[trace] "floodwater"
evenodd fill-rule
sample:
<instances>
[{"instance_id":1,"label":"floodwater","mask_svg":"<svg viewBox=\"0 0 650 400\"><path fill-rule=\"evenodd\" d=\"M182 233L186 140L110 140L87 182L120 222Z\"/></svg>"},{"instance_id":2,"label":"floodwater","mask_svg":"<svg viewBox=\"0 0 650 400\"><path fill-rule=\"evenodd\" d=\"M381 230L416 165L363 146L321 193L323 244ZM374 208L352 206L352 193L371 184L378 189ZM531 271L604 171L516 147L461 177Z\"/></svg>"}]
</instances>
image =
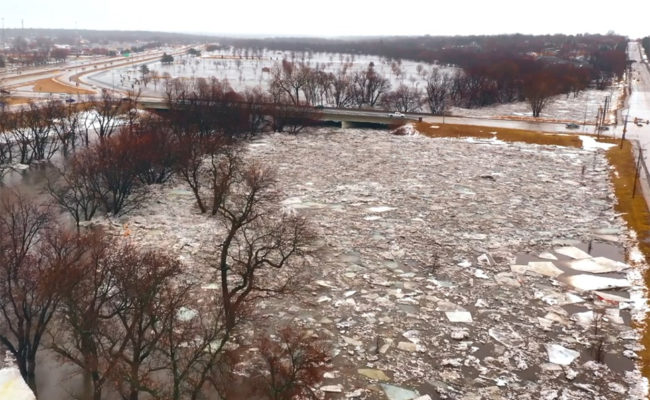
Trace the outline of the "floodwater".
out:
<instances>
[{"instance_id":1,"label":"floodwater","mask_svg":"<svg viewBox=\"0 0 650 400\"><path fill-rule=\"evenodd\" d=\"M587 243L581 243L572 245L594 257L605 257L611 260L625 263L626 259L624 248L611 243L593 240ZM574 260L573 258L553 252L557 260L550 260L546 258L541 258L533 254L523 253L517 255L515 264L524 265L530 262L539 262L550 261L557 267L564 272L555 278L559 281L563 281L568 276L584 274L586 272L575 270L569 267L569 262ZM614 371L619 372L632 371L635 367L635 361L620 354L607 351L607 343L601 361ZM597 309L588 307L583 303L575 303L560 306L570 315L591 311L597 314ZM632 327L632 319L629 309L619 309L620 316L626 326ZM589 349L581 351L580 359L584 361L596 360L596 353ZM626 272L597 273L598 276L620 279L626 278ZM614 289L608 289L599 291L626 298L630 297L627 291ZM581 382L578 376L576 382ZM581 297L589 297L582 294Z\"/></svg>"}]
</instances>

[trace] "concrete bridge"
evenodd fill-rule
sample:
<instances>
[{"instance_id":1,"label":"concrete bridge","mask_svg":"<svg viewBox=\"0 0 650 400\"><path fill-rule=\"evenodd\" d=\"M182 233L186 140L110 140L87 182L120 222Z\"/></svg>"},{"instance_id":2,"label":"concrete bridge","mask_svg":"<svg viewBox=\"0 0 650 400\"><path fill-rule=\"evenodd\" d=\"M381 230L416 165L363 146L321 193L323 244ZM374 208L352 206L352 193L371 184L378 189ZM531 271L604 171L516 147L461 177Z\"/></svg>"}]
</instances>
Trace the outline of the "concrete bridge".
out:
<instances>
[{"instance_id":1,"label":"concrete bridge","mask_svg":"<svg viewBox=\"0 0 650 400\"><path fill-rule=\"evenodd\" d=\"M418 114L407 114L403 118L391 116L388 111L372 110L349 109L327 108L318 109L313 108L313 117L317 120L341 123L342 127L345 128L366 124L387 125L385 126L400 124L407 121L416 121L421 120L422 116ZM167 110L169 107L165 99L145 98L138 101L142 108L153 110ZM304 113L304 108L299 110Z\"/></svg>"}]
</instances>

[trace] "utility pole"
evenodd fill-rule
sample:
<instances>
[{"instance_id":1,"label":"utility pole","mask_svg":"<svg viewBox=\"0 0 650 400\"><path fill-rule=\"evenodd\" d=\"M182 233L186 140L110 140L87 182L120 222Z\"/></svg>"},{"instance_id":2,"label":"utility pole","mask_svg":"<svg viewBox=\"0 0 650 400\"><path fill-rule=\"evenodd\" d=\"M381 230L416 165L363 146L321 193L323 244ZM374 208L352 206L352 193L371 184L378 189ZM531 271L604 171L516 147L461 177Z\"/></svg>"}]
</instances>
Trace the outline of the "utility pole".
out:
<instances>
[{"instance_id":1,"label":"utility pole","mask_svg":"<svg viewBox=\"0 0 650 400\"><path fill-rule=\"evenodd\" d=\"M601 115L602 111L603 111L601 106L599 106L596 119L596 124L595 128L596 130L597 138L599 138L600 132Z\"/></svg>"},{"instance_id":2,"label":"utility pole","mask_svg":"<svg viewBox=\"0 0 650 400\"><path fill-rule=\"evenodd\" d=\"M636 193L636 189L639 173L639 168L641 164L642 160L642 150L643 149L639 148L639 152L635 170L635 173L633 187L632 198L634 198Z\"/></svg>"},{"instance_id":3,"label":"utility pole","mask_svg":"<svg viewBox=\"0 0 650 400\"><path fill-rule=\"evenodd\" d=\"M620 148L622 149L623 147L623 143L625 139L626 133L627 124L629 115L629 109L628 107L628 111L625 117L624 123L624 127L620 144Z\"/></svg>"}]
</instances>

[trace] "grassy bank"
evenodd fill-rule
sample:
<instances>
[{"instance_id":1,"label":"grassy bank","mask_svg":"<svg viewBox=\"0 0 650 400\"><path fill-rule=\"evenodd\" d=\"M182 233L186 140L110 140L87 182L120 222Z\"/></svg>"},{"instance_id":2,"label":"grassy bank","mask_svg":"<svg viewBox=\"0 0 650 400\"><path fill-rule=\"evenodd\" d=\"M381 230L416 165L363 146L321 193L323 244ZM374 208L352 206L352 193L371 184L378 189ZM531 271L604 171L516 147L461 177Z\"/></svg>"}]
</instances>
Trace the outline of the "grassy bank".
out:
<instances>
[{"instance_id":1,"label":"grassy bank","mask_svg":"<svg viewBox=\"0 0 650 400\"><path fill-rule=\"evenodd\" d=\"M557 145L571 147L582 147L582 142L577 136L552 133L542 133L523 130L466 125L446 124L441 124L437 125L423 122L414 123L414 127L421 133L429 137L466 138L480 138L487 139L494 138L509 142L521 142L533 144L550 145Z\"/></svg>"}]
</instances>

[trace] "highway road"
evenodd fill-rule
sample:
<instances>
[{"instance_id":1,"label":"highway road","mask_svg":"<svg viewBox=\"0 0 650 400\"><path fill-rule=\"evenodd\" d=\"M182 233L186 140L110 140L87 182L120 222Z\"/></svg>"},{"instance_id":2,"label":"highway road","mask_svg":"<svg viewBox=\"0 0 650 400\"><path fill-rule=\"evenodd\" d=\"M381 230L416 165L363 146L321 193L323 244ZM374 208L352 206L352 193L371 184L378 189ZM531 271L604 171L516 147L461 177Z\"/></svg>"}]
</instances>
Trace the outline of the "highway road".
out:
<instances>
[{"instance_id":1,"label":"highway road","mask_svg":"<svg viewBox=\"0 0 650 400\"><path fill-rule=\"evenodd\" d=\"M642 62L641 53L642 49L639 42L630 42L628 46L628 57L635 61L632 65L632 92L629 98L627 109L623 109L623 115L629 114L627 129L627 138L638 140L642 148L646 151L646 155L650 150L650 125L644 123L638 126L633 122L635 118L645 121L650 120L650 68L647 63ZM646 157L646 165L648 166L648 160Z\"/></svg>"}]
</instances>

